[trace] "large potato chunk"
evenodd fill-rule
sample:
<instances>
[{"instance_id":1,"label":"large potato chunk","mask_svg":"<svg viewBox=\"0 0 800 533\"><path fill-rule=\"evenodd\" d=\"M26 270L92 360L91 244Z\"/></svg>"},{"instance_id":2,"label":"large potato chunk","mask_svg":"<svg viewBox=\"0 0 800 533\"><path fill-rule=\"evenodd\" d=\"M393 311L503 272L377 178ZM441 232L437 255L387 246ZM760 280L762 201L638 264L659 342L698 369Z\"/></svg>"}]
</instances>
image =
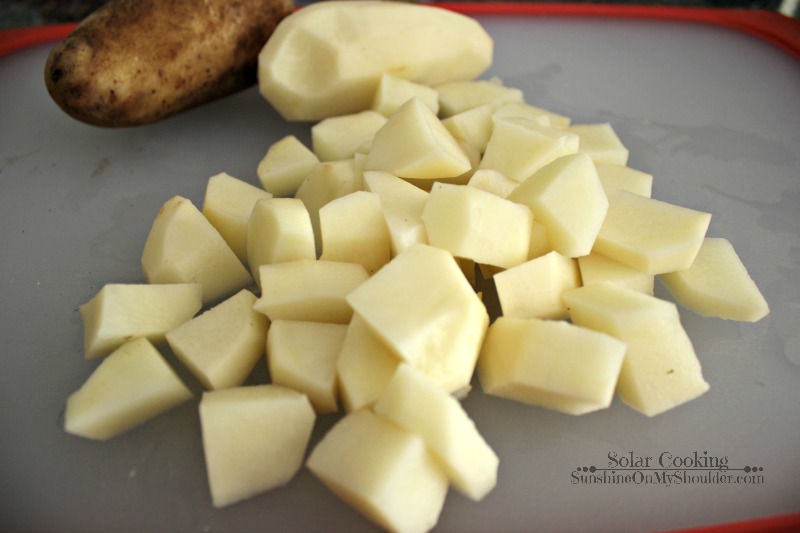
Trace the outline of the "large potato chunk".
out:
<instances>
[{"instance_id":1,"label":"large potato chunk","mask_svg":"<svg viewBox=\"0 0 800 533\"><path fill-rule=\"evenodd\" d=\"M299 10L282 21L259 55L259 84L262 95L288 120L314 121L331 116L349 114L370 108L382 75L386 73L432 86L450 81L473 79L485 71L492 62L493 41L477 21L469 17L439 8L402 2L354 1L338 1L334 0L310 5Z\"/></svg>"},{"instance_id":2,"label":"large potato chunk","mask_svg":"<svg viewBox=\"0 0 800 533\"><path fill-rule=\"evenodd\" d=\"M243 0L235 2L224 0L111 0L83 21L71 35L52 50L45 66L45 83L54 101L68 114L81 121L98 126L117 127L152 123L184 110L238 91L256 83L258 54L279 21L293 10L292 0Z\"/></svg>"}]
</instances>

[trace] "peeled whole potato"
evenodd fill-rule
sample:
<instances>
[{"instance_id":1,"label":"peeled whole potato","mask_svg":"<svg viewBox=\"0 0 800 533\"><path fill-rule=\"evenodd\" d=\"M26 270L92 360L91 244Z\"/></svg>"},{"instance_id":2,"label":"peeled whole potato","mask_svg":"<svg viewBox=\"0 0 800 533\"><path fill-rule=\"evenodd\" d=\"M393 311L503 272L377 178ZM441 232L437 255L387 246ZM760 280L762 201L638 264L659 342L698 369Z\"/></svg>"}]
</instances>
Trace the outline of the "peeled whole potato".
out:
<instances>
[{"instance_id":1,"label":"peeled whole potato","mask_svg":"<svg viewBox=\"0 0 800 533\"><path fill-rule=\"evenodd\" d=\"M387 74L431 86L453 81L474 79L492 65L493 41L479 23L470 17L437 7L404 2L365 0L332 0L303 7L281 22L259 55L259 85L261 93L285 119L296 121L316 121L328 117L359 112L370 108L382 75Z\"/></svg>"},{"instance_id":2,"label":"peeled whole potato","mask_svg":"<svg viewBox=\"0 0 800 533\"><path fill-rule=\"evenodd\" d=\"M255 84L257 80L257 56L278 23L295 8L291 0L111 0L81 22L69 36L51 50L45 66L45 83L52 98L67 114L80 121L100 127L122 127L153 123L179 112L233 93Z\"/></svg>"}]
</instances>

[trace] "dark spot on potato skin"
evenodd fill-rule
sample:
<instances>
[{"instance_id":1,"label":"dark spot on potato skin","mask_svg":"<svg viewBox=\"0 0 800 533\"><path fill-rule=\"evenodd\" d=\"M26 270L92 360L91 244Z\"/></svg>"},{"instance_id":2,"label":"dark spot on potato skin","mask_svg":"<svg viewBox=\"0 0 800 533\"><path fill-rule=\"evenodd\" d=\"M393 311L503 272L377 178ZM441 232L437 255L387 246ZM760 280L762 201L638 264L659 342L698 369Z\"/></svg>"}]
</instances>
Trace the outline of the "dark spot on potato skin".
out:
<instances>
[{"instance_id":1,"label":"dark spot on potato skin","mask_svg":"<svg viewBox=\"0 0 800 533\"><path fill-rule=\"evenodd\" d=\"M155 122L187 109L236 92L257 83L257 55L279 21L294 9L290 0L111 0L85 20L70 36L52 50L45 67L45 83L54 101L68 114L86 123L103 127L124 127Z\"/></svg>"}]
</instances>

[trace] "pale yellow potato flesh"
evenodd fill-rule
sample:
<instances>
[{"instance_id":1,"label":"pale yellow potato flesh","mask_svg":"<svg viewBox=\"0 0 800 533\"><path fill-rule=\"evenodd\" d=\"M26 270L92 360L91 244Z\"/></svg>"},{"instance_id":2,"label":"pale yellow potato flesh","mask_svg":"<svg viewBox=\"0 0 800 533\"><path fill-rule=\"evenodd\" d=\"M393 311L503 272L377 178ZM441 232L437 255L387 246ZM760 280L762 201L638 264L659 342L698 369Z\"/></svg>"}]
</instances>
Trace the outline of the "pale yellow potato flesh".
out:
<instances>
[{"instance_id":1,"label":"pale yellow potato flesh","mask_svg":"<svg viewBox=\"0 0 800 533\"><path fill-rule=\"evenodd\" d=\"M312 150L316 154L320 161L335 161L354 157L355 153L362 150L368 150L375 133L384 125L387 119L383 114L370 110L366 110L358 113L325 118L311 127Z\"/></svg>"},{"instance_id":2,"label":"pale yellow potato flesh","mask_svg":"<svg viewBox=\"0 0 800 533\"><path fill-rule=\"evenodd\" d=\"M592 253L577 258L583 285L589 285L610 282L619 284L646 294L654 295L655 276L643 272L597 253Z\"/></svg>"},{"instance_id":3,"label":"pale yellow potato flesh","mask_svg":"<svg viewBox=\"0 0 800 533\"><path fill-rule=\"evenodd\" d=\"M439 114L439 101L438 92L432 87L386 73L381 77L371 105L371 109L378 112L387 117L391 116L400 107L409 100L415 97L420 99L435 114Z\"/></svg>"},{"instance_id":4,"label":"pale yellow potato flesh","mask_svg":"<svg viewBox=\"0 0 800 533\"><path fill-rule=\"evenodd\" d=\"M414 244L428 244L427 233L421 216L428 198L429 193L394 175L383 171L365 171L363 174L365 189L378 195L390 237L392 257L407 249Z\"/></svg>"},{"instance_id":5,"label":"pale yellow potato flesh","mask_svg":"<svg viewBox=\"0 0 800 533\"><path fill-rule=\"evenodd\" d=\"M290 197L294 195L306 177L320 161L314 152L293 135L288 135L269 146L267 151L258 164L256 171L259 181L264 189L277 197Z\"/></svg>"}]
</instances>

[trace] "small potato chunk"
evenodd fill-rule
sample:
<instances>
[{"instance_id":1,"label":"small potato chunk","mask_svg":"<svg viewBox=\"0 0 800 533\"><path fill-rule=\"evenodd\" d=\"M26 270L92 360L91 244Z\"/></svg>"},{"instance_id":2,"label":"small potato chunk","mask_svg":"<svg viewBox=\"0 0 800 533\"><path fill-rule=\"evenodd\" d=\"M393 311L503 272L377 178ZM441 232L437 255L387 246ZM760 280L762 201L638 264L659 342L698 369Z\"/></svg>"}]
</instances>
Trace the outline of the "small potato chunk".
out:
<instances>
[{"instance_id":1,"label":"small potato chunk","mask_svg":"<svg viewBox=\"0 0 800 533\"><path fill-rule=\"evenodd\" d=\"M358 113L326 118L311 127L312 148L320 161L332 161L352 158L357 151L367 152L375 134L386 122L386 117L375 111L367 110Z\"/></svg>"},{"instance_id":2,"label":"small potato chunk","mask_svg":"<svg viewBox=\"0 0 800 533\"><path fill-rule=\"evenodd\" d=\"M607 408L611 405L617 381L627 348L624 343L608 335L562 321L511 318L502 316L491 325L479 359L478 374L483 391L488 394L573 415L580 415Z\"/></svg>"},{"instance_id":3,"label":"small potato chunk","mask_svg":"<svg viewBox=\"0 0 800 533\"><path fill-rule=\"evenodd\" d=\"M122 345L104 359L80 388L67 398L64 428L69 433L96 440L107 440L142 424L148 420L192 398L192 394L154 346L145 337L139 337Z\"/></svg>"},{"instance_id":4,"label":"small potato chunk","mask_svg":"<svg viewBox=\"0 0 800 533\"><path fill-rule=\"evenodd\" d=\"M607 282L618 284L649 295L653 295L655 276L640 271L596 253L591 253L587 255L577 258L583 285L589 285Z\"/></svg>"},{"instance_id":5,"label":"small potato chunk","mask_svg":"<svg viewBox=\"0 0 800 533\"><path fill-rule=\"evenodd\" d=\"M659 277L680 304L702 315L738 321L755 322L767 316L770 311L767 302L750 276L731 243L727 239L706 237L691 266L686 270L663 274Z\"/></svg>"},{"instance_id":6,"label":"small potato chunk","mask_svg":"<svg viewBox=\"0 0 800 533\"><path fill-rule=\"evenodd\" d=\"M596 163L595 167L606 194L615 189L622 189L648 197L652 196L653 175L627 166L616 164Z\"/></svg>"},{"instance_id":7,"label":"small potato chunk","mask_svg":"<svg viewBox=\"0 0 800 533\"><path fill-rule=\"evenodd\" d=\"M593 246L593 251L646 273L654 275L686 269L690 267L702 244L711 220L710 214L632 193L618 188L608 195L609 205L607 213Z\"/></svg>"},{"instance_id":8,"label":"small potato chunk","mask_svg":"<svg viewBox=\"0 0 800 533\"><path fill-rule=\"evenodd\" d=\"M334 200L322 207L319 212L322 243L322 252L319 259L362 264L370 275L377 271L391 259L391 243L389 231L383 213L380 198L375 192L357 191Z\"/></svg>"},{"instance_id":9,"label":"small potato chunk","mask_svg":"<svg viewBox=\"0 0 800 533\"><path fill-rule=\"evenodd\" d=\"M430 244L446 250L456 257L470 259L478 263L505 268L510 268L527 261L530 242L530 233L533 217L529 207L502 198L477 188L463 185L435 183L422 215Z\"/></svg>"},{"instance_id":10,"label":"small potato chunk","mask_svg":"<svg viewBox=\"0 0 800 533\"><path fill-rule=\"evenodd\" d=\"M450 82L434 86L439 95L440 115L444 117L449 117L480 106L486 106L493 110L510 103L522 103L524 99L523 91L517 88L504 86L500 80L494 79L490 80L464 80Z\"/></svg>"},{"instance_id":11,"label":"small potato chunk","mask_svg":"<svg viewBox=\"0 0 800 533\"><path fill-rule=\"evenodd\" d=\"M529 207L535 219L545 226L552 249L567 257L576 257L587 255L591 250L605 218L608 207L608 200L600 182L592 161L586 154L576 153L559 158L538 170L509 194L508 200L520 203Z\"/></svg>"},{"instance_id":12,"label":"small potato chunk","mask_svg":"<svg viewBox=\"0 0 800 533\"><path fill-rule=\"evenodd\" d=\"M176 356L208 390L238 386L242 384L251 373L259 358L263 356L269 322L265 316L252 310L257 296L244 288L238 293L192 319L167 332L166 339Z\"/></svg>"},{"instance_id":13,"label":"small potato chunk","mask_svg":"<svg viewBox=\"0 0 800 533\"><path fill-rule=\"evenodd\" d=\"M398 109L375 135L364 163L364 170L382 170L403 178L412 178L430 180L456 177L472 169L469 158L460 145L438 118L423 102L416 98L412 98Z\"/></svg>"},{"instance_id":14,"label":"small potato chunk","mask_svg":"<svg viewBox=\"0 0 800 533\"><path fill-rule=\"evenodd\" d=\"M294 196L297 190L310 172L319 162L319 158L294 135L288 135L271 145L257 167L257 174L263 188L277 197L289 197Z\"/></svg>"},{"instance_id":15,"label":"small potato chunk","mask_svg":"<svg viewBox=\"0 0 800 533\"><path fill-rule=\"evenodd\" d=\"M293 320L347 324L351 320L353 311L346 299L350 293L368 279L368 274L361 264L305 259L265 265L260 266L261 296L255 304L253 309L266 315L271 321L282 320Z\"/></svg>"},{"instance_id":16,"label":"small potato chunk","mask_svg":"<svg viewBox=\"0 0 800 533\"><path fill-rule=\"evenodd\" d=\"M354 310L369 326L398 356L436 381L449 392L461 390L469 385L479 350L489 319L486 309L464 276L451 254L444 250L429 245L417 244L397 256L379 271L349 294L347 300Z\"/></svg>"},{"instance_id":17,"label":"small potato chunk","mask_svg":"<svg viewBox=\"0 0 800 533\"><path fill-rule=\"evenodd\" d=\"M475 148L481 155L485 150L493 130L492 109L489 105L481 105L442 119L442 123L453 136L459 141L466 143Z\"/></svg>"},{"instance_id":18,"label":"small potato chunk","mask_svg":"<svg viewBox=\"0 0 800 533\"><path fill-rule=\"evenodd\" d=\"M271 323L266 341L267 362L272 383L285 386L306 394L317 413L330 413L338 411L336 383L336 363L344 341L348 326L344 324L334 324L318 322L278 320Z\"/></svg>"},{"instance_id":19,"label":"small potato chunk","mask_svg":"<svg viewBox=\"0 0 800 533\"><path fill-rule=\"evenodd\" d=\"M495 110L493 114L493 118L523 118L545 126L563 129L567 128L571 124L571 119L567 116L526 103L509 103L502 106Z\"/></svg>"},{"instance_id":20,"label":"small potato chunk","mask_svg":"<svg viewBox=\"0 0 800 533\"><path fill-rule=\"evenodd\" d=\"M366 409L363 409L347 415L335 424L312 451L306 464L313 474L346 503L386 530L398 532L429 532L437 523L445 500L449 485L447 476L435 460L421 437Z\"/></svg>"},{"instance_id":21,"label":"small potato chunk","mask_svg":"<svg viewBox=\"0 0 800 533\"><path fill-rule=\"evenodd\" d=\"M251 284L253 280L246 268L216 229L188 199L175 195L164 204L154 221L144 247L141 260L145 279L152 284L199 282L203 288L203 302L208 303L229 295Z\"/></svg>"},{"instance_id":22,"label":"small potato chunk","mask_svg":"<svg viewBox=\"0 0 800 533\"><path fill-rule=\"evenodd\" d=\"M211 177L207 184L202 209L202 213L219 232L237 256L243 263L247 261L247 226L253 206L259 199L272 197L271 193L236 178L226 173L221 173Z\"/></svg>"},{"instance_id":23,"label":"small potato chunk","mask_svg":"<svg viewBox=\"0 0 800 533\"><path fill-rule=\"evenodd\" d=\"M292 480L302 466L316 417L308 398L299 392L273 384L223 389L204 393L198 406L207 474L213 505L218 508L228 506L259 494L285 485Z\"/></svg>"},{"instance_id":24,"label":"small potato chunk","mask_svg":"<svg viewBox=\"0 0 800 533\"><path fill-rule=\"evenodd\" d=\"M682 326L676 304L610 283L585 286L562 293L562 297L569 310L570 318L574 324L607 334L624 342L628 347L620 373L616 391L622 401L643 414L652 417L699 397L709 389L690 339Z\"/></svg>"},{"instance_id":25,"label":"small potato chunk","mask_svg":"<svg viewBox=\"0 0 800 533\"><path fill-rule=\"evenodd\" d=\"M497 171L488 169L478 169L472 175L467 185L475 187L491 193L501 198L505 198L520 184L507 178L501 173Z\"/></svg>"},{"instance_id":26,"label":"small potato chunk","mask_svg":"<svg viewBox=\"0 0 800 533\"><path fill-rule=\"evenodd\" d=\"M252 275L260 286L259 268L263 265L303 259L316 259L316 248L311 218L302 200L291 198L270 198L257 201L252 209L247 228L247 241L248 262Z\"/></svg>"},{"instance_id":27,"label":"small potato chunk","mask_svg":"<svg viewBox=\"0 0 800 533\"><path fill-rule=\"evenodd\" d=\"M490 36L474 18L436 7L402 2L358 1L324 2L305 7L286 18L273 34L259 55L259 84L261 93L286 120L316 121L327 117L349 114L369 109L382 76L387 73L430 86L452 81L473 79L488 68L492 60L493 42Z\"/></svg>"},{"instance_id":28,"label":"small potato chunk","mask_svg":"<svg viewBox=\"0 0 800 533\"><path fill-rule=\"evenodd\" d=\"M566 130L578 135L580 142L580 151L589 155L596 164L607 164L626 165L629 157L629 151L623 144L609 123L601 123L597 124L572 124Z\"/></svg>"},{"instance_id":29,"label":"small potato chunk","mask_svg":"<svg viewBox=\"0 0 800 533\"><path fill-rule=\"evenodd\" d=\"M407 430L421 436L445 470L451 482L462 494L475 501L481 501L496 485L499 459L480 433L460 402L428 377L405 363L398 367L383 393L373 408L374 412L391 420Z\"/></svg>"},{"instance_id":30,"label":"small potato chunk","mask_svg":"<svg viewBox=\"0 0 800 533\"><path fill-rule=\"evenodd\" d=\"M439 110L438 92L434 88L399 77L385 72L381 78L372 103L372 110L376 111L387 117L391 116L405 103L412 98L418 98L438 116Z\"/></svg>"},{"instance_id":31,"label":"small potato chunk","mask_svg":"<svg viewBox=\"0 0 800 533\"><path fill-rule=\"evenodd\" d=\"M520 318L560 319L567 317L567 310L561 298L563 291L582 286L577 261L553 251L546 254L509 269L496 273L493 277L504 316Z\"/></svg>"},{"instance_id":32,"label":"small potato chunk","mask_svg":"<svg viewBox=\"0 0 800 533\"><path fill-rule=\"evenodd\" d=\"M337 362L337 381L340 395L345 411L349 413L365 407L369 407L379 398L401 361L377 334L373 332L360 315L354 315L348 327Z\"/></svg>"},{"instance_id":33,"label":"small potato chunk","mask_svg":"<svg viewBox=\"0 0 800 533\"><path fill-rule=\"evenodd\" d=\"M392 174L382 171L365 171L363 175L366 190L378 195L389 232L392 254L394 256L409 248L414 243L428 244L427 234L422 219L422 215L429 193Z\"/></svg>"},{"instance_id":34,"label":"small potato chunk","mask_svg":"<svg viewBox=\"0 0 800 533\"><path fill-rule=\"evenodd\" d=\"M515 117L494 117L492 133L478 167L499 171L509 178L520 183L542 167L562 156L578 152L579 140L577 135L557 128L543 126L530 119Z\"/></svg>"},{"instance_id":35,"label":"small potato chunk","mask_svg":"<svg viewBox=\"0 0 800 533\"><path fill-rule=\"evenodd\" d=\"M84 358L91 359L107 354L129 340L138 337L145 337L155 343L163 342L167 331L191 319L202 308L202 287L196 283L183 283L181 284L107 284L90 300L79 307L83 324L84 346Z\"/></svg>"}]
</instances>

